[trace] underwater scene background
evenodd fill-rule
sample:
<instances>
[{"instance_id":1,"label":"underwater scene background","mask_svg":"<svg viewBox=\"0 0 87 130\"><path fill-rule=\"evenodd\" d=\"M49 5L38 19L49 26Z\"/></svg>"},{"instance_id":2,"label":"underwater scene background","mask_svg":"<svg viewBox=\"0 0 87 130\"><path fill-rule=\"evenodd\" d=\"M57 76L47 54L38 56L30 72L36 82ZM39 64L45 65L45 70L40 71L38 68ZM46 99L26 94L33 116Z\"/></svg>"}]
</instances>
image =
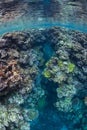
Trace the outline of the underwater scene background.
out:
<instances>
[{"instance_id":1,"label":"underwater scene background","mask_svg":"<svg viewBox=\"0 0 87 130\"><path fill-rule=\"evenodd\" d=\"M87 0L0 0L0 130L87 130L87 27L86 23L87 19Z\"/></svg>"}]
</instances>

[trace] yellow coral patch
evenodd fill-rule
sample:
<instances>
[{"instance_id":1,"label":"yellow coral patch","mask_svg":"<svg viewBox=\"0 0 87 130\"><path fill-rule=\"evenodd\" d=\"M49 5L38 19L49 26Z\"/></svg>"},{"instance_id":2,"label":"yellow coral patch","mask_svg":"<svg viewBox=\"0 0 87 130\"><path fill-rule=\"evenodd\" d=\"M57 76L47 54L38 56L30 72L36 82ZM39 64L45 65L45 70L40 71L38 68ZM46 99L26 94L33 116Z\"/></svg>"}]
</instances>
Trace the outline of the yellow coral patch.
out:
<instances>
[{"instance_id":1,"label":"yellow coral patch","mask_svg":"<svg viewBox=\"0 0 87 130\"><path fill-rule=\"evenodd\" d=\"M45 78L50 78L51 77L51 73L47 70L44 70L43 74Z\"/></svg>"},{"instance_id":2,"label":"yellow coral patch","mask_svg":"<svg viewBox=\"0 0 87 130\"><path fill-rule=\"evenodd\" d=\"M58 60L58 66L60 67L64 67L64 65L62 61L60 60Z\"/></svg>"},{"instance_id":3,"label":"yellow coral patch","mask_svg":"<svg viewBox=\"0 0 87 130\"><path fill-rule=\"evenodd\" d=\"M68 72L70 73L74 71L75 67L76 66L72 63L69 63L67 67L68 67Z\"/></svg>"}]
</instances>

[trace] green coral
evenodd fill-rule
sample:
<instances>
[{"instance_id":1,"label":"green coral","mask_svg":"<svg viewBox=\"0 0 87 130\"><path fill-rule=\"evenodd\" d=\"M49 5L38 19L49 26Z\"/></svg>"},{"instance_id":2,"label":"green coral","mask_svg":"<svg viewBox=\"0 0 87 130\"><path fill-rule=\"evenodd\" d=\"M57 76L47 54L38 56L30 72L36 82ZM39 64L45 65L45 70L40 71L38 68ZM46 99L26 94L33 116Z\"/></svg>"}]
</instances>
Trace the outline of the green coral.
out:
<instances>
[{"instance_id":1,"label":"green coral","mask_svg":"<svg viewBox=\"0 0 87 130\"><path fill-rule=\"evenodd\" d=\"M46 62L45 66L48 67L52 64L52 60L50 58L50 60Z\"/></svg>"},{"instance_id":2,"label":"green coral","mask_svg":"<svg viewBox=\"0 0 87 130\"><path fill-rule=\"evenodd\" d=\"M47 70L45 69L43 73L44 77L46 78L50 78L51 77L51 73Z\"/></svg>"},{"instance_id":3,"label":"green coral","mask_svg":"<svg viewBox=\"0 0 87 130\"><path fill-rule=\"evenodd\" d=\"M49 62L50 61L46 62L45 66L48 67L49 66Z\"/></svg>"},{"instance_id":4,"label":"green coral","mask_svg":"<svg viewBox=\"0 0 87 130\"><path fill-rule=\"evenodd\" d=\"M64 65L62 61L60 60L58 60L58 66L60 67L64 67Z\"/></svg>"},{"instance_id":5,"label":"green coral","mask_svg":"<svg viewBox=\"0 0 87 130\"><path fill-rule=\"evenodd\" d=\"M67 68L69 73L72 73L73 72L75 68L75 64L72 63L68 63Z\"/></svg>"}]
</instances>

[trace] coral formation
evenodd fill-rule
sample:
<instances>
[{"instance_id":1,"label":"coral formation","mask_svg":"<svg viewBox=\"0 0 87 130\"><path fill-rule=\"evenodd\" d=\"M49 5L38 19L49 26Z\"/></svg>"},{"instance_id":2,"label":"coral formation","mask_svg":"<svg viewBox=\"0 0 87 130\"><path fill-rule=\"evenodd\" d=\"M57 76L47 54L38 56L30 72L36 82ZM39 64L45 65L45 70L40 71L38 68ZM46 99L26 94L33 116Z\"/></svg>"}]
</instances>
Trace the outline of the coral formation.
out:
<instances>
[{"instance_id":1,"label":"coral formation","mask_svg":"<svg viewBox=\"0 0 87 130\"><path fill-rule=\"evenodd\" d=\"M74 71L75 65L71 63L68 63L68 67L67 65L68 69L68 71L69 73Z\"/></svg>"},{"instance_id":2,"label":"coral formation","mask_svg":"<svg viewBox=\"0 0 87 130\"><path fill-rule=\"evenodd\" d=\"M57 96L59 100L56 102L56 106L58 110L67 112L72 111L72 99L75 94L76 94L76 90L75 86L71 85L64 85L66 86L61 86L57 88Z\"/></svg>"},{"instance_id":3,"label":"coral formation","mask_svg":"<svg viewBox=\"0 0 87 130\"><path fill-rule=\"evenodd\" d=\"M87 64L86 60L87 42L87 34L79 33L81 32L72 31L65 29L63 29L56 27L53 28L40 30L33 30L25 32L17 32L4 34L0 39L0 130L30 130L30 122L39 116L39 110L44 108L46 104L46 95L50 92L55 101L54 102L54 106L60 114L61 120L66 120L66 124L69 130L72 130L72 127L74 130L81 129L77 127L80 125L82 129L86 130L87 126L84 125L87 124L86 116L87 110L87 70L86 72ZM53 48L52 53L46 53L46 48L50 48L50 46ZM52 89L51 86L48 92L48 88L47 90L46 82L48 86L51 82ZM47 47L46 44L50 44Z\"/></svg>"},{"instance_id":4,"label":"coral formation","mask_svg":"<svg viewBox=\"0 0 87 130\"><path fill-rule=\"evenodd\" d=\"M43 75L47 78L49 78L55 82L58 82L56 83L61 84L63 82L67 81L67 83L69 79L67 79L67 76L71 77L70 76L72 77L73 74L75 69L75 65L69 61L65 61L61 60L57 57L51 57L51 58L46 64L46 68L44 70Z\"/></svg>"},{"instance_id":5,"label":"coral formation","mask_svg":"<svg viewBox=\"0 0 87 130\"><path fill-rule=\"evenodd\" d=\"M36 83L35 85L39 72L39 67L41 67L42 66L44 61L43 57L43 53L41 51L39 46L37 49L37 45L35 48L32 48L33 44L29 33L27 32L17 32L13 33L8 33L0 37L0 82L0 93L1 101L0 99L1 104L0 109L1 107L0 114L0 129L2 129L3 130L8 128L10 130L28 130L30 129L29 122L30 121L38 117L37 103L40 98L45 94L43 89L39 86L40 87L36 87ZM23 107L29 102L29 107L27 108Z\"/></svg>"},{"instance_id":6,"label":"coral formation","mask_svg":"<svg viewBox=\"0 0 87 130\"><path fill-rule=\"evenodd\" d=\"M43 76L49 80L50 81L54 81L52 82L56 83L57 89L56 88L57 97L55 103L56 104L54 104L58 111L63 112L64 115L61 114L61 118L67 120L67 122L71 120L71 124L67 127L71 130L72 129L71 126L72 124L73 129L77 130L78 129L77 125L79 124L81 119L83 119L86 124L86 118L84 117L84 113L87 113L86 106L86 98L87 94L86 89L87 84L84 85L85 82L86 84L87 78L87 74L86 70L87 62L86 56L87 52L87 34L85 34L68 30L57 28L55 26L55 30L54 28L48 31L52 33L47 34L51 37L50 43L54 45L55 46L53 46L56 53L55 53L45 65L46 66L43 72ZM86 125L85 127L83 124L82 122L80 125L81 128L86 129ZM50 76L48 75L49 76L44 75L44 72L49 72ZM77 110L79 112L78 115L76 114ZM77 115L73 117L73 113ZM66 115L67 112L67 117Z\"/></svg>"},{"instance_id":7,"label":"coral formation","mask_svg":"<svg viewBox=\"0 0 87 130\"><path fill-rule=\"evenodd\" d=\"M43 73L44 77L49 78L51 77L51 73L47 70L43 70L45 71Z\"/></svg>"},{"instance_id":8,"label":"coral formation","mask_svg":"<svg viewBox=\"0 0 87 130\"><path fill-rule=\"evenodd\" d=\"M5 94L9 91L11 91L11 89L15 89L15 87L18 88L18 84L20 86L22 78L19 71L18 72L17 66L17 62L14 60L9 61L7 62L9 63L1 62L0 67L1 71L0 69L0 95L4 95Z\"/></svg>"}]
</instances>

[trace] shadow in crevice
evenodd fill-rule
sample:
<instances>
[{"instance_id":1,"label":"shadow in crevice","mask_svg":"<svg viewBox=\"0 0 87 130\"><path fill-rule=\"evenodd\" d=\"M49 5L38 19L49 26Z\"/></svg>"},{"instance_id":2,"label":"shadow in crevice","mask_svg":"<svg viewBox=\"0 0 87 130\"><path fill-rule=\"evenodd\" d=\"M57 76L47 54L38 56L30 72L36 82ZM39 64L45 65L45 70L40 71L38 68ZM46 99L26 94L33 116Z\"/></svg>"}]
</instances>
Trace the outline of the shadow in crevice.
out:
<instances>
[{"instance_id":1,"label":"shadow in crevice","mask_svg":"<svg viewBox=\"0 0 87 130\"><path fill-rule=\"evenodd\" d=\"M61 120L56 109L55 110L54 104L56 100L57 95L56 92L57 85L53 82L52 81L48 81L48 80L42 77L42 79L41 83L43 88L46 92L46 102L47 102L44 108L44 109L39 111L39 117L35 120L31 122L31 130L46 130L44 129L49 130L62 130L62 128L65 128L64 124Z\"/></svg>"}]
</instances>

